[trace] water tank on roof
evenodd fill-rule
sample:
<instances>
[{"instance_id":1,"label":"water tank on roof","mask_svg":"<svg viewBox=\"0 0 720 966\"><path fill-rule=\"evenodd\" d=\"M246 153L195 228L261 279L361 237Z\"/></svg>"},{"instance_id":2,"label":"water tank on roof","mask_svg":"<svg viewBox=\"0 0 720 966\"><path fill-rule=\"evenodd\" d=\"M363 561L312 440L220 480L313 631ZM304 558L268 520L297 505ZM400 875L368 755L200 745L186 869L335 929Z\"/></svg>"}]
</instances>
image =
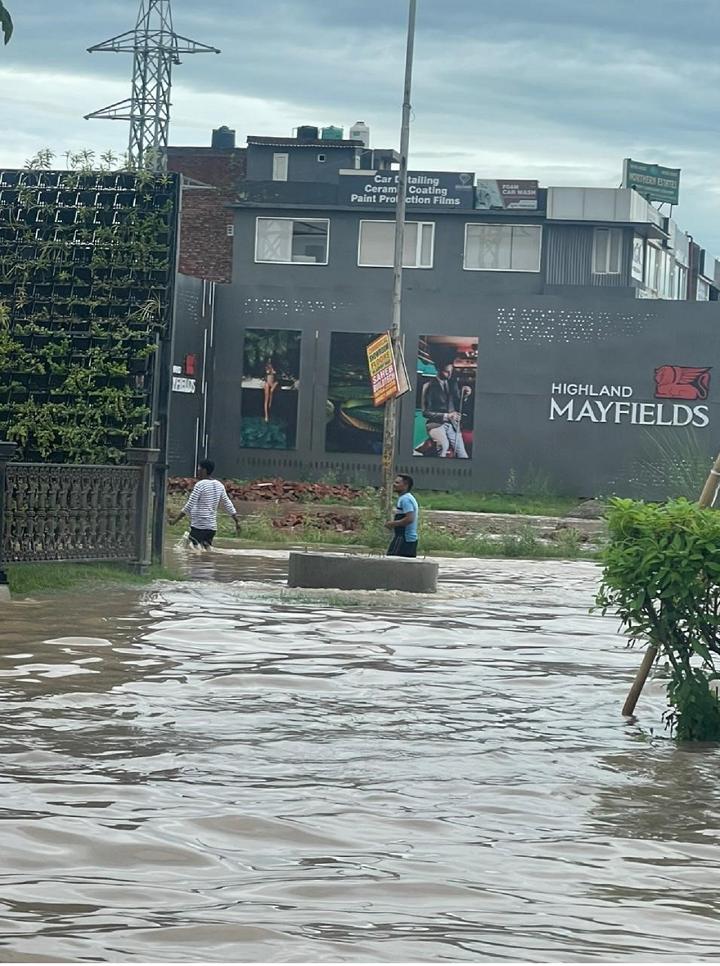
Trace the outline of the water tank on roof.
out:
<instances>
[{"instance_id":1,"label":"water tank on roof","mask_svg":"<svg viewBox=\"0 0 720 966\"><path fill-rule=\"evenodd\" d=\"M231 150L235 148L236 142L236 132L228 127L223 125L219 128L213 130L211 143L213 149L220 150Z\"/></svg>"},{"instance_id":2,"label":"water tank on roof","mask_svg":"<svg viewBox=\"0 0 720 966\"><path fill-rule=\"evenodd\" d=\"M297 140L304 142L309 142L318 140L319 135L319 131L316 126L304 125L297 128Z\"/></svg>"},{"instance_id":3,"label":"water tank on roof","mask_svg":"<svg viewBox=\"0 0 720 966\"><path fill-rule=\"evenodd\" d=\"M322 140L343 140L343 128L331 125L322 128Z\"/></svg>"},{"instance_id":4,"label":"water tank on roof","mask_svg":"<svg viewBox=\"0 0 720 966\"><path fill-rule=\"evenodd\" d=\"M367 124L363 121L357 121L350 129L349 136L351 140L360 140L365 148L369 148L370 144L370 130Z\"/></svg>"}]
</instances>

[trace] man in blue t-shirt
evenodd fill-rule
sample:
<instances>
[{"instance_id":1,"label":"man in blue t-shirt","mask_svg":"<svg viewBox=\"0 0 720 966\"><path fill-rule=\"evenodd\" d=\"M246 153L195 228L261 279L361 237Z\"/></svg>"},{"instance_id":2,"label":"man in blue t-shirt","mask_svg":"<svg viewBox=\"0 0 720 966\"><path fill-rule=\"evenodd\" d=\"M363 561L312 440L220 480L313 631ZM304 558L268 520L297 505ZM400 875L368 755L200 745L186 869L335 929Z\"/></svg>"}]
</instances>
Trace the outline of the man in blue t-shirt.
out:
<instances>
[{"instance_id":1,"label":"man in blue t-shirt","mask_svg":"<svg viewBox=\"0 0 720 966\"><path fill-rule=\"evenodd\" d=\"M388 556L417 557L418 536L419 508L417 501L411 492L414 482L412 477L401 473L395 479L393 488L398 497L394 519L386 522L385 526L395 532L387 552Z\"/></svg>"}]
</instances>

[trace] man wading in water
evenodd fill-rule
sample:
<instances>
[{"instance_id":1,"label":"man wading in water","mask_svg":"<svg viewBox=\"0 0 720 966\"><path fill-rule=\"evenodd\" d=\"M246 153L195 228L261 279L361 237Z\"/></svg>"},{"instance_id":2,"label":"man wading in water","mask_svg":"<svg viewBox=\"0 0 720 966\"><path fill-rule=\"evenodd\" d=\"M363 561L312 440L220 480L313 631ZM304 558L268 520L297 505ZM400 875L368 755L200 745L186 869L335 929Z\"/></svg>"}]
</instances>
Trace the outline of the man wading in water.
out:
<instances>
[{"instance_id":1,"label":"man wading in water","mask_svg":"<svg viewBox=\"0 0 720 966\"><path fill-rule=\"evenodd\" d=\"M234 519L237 535L240 531L239 521L235 507L228 496L224 485L219 480L211 478L216 465L210 460L202 460L198 466L198 475L199 479L183 509L176 514L169 517L169 522L174 525L185 515L189 516L190 522L189 540L193 546L209 549L212 545L217 529L217 511L220 504Z\"/></svg>"},{"instance_id":2,"label":"man wading in water","mask_svg":"<svg viewBox=\"0 0 720 966\"><path fill-rule=\"evenodd\" d=\"M387 551L387 556L398 556L414 558L417 554L419 509L417 501L411 493L414 484L413 477L402 474L396 477L393 488L398 495L398 499L394 519L385 523L385 527L396 532Z\"/></svg>"}]
</instances>

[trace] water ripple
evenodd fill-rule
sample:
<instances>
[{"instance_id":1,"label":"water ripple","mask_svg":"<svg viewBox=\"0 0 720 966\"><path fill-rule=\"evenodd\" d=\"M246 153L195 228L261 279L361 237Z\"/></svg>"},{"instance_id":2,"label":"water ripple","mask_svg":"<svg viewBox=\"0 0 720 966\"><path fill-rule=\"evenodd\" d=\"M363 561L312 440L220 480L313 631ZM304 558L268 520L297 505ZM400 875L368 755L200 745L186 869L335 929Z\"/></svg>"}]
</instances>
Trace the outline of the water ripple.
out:
<instances>
[{"instance_id":1,"label":"water ripple","mask_svg":"<svg viewBox=\"0 0 720 966\"><path fill-rule=\"evenodd\" d=\"M640 655L625 648L614 621L589 612L598 576L593 564L448 561L438 596L290 591L282 585L286 555L225 552L184 562L194 581L157 584L149 594L119 589L103 596L14 603L0 631L0 676L4 691L0 759L3 860L0 876L0 960L240 961L557 960L715 960L720 954L718 750L677 748L663 735L662 681L653 682L642 700L640 724L627 725L618 712Z\"/></svg>"}]
</instances>

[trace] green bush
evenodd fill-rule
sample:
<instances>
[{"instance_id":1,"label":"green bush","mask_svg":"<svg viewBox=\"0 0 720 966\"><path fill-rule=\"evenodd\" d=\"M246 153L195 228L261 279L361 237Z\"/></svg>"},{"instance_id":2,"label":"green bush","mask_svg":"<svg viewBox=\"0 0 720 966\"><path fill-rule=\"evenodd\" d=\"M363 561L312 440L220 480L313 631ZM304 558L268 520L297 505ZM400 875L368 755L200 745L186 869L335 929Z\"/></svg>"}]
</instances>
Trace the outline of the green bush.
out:
<instances>
[{"instance_id":1,"label":"green bush","mask_svg":"<svg viewBox=\"0 0 720 966\"><path fill-rule=\"evenodd\" d=\"M681 741L720 741L720 705L714 683L717 678L715 660L720 650L720 514L682 499L656 505L624 499L611 500L607 519L610 541L603 553L604 575L597 601L604 613L611 608L617 612L631 641L645 641L657 648L659 654L669 665L668 701L672 709L666 720Z\"/></svg>"}]
</instances>

